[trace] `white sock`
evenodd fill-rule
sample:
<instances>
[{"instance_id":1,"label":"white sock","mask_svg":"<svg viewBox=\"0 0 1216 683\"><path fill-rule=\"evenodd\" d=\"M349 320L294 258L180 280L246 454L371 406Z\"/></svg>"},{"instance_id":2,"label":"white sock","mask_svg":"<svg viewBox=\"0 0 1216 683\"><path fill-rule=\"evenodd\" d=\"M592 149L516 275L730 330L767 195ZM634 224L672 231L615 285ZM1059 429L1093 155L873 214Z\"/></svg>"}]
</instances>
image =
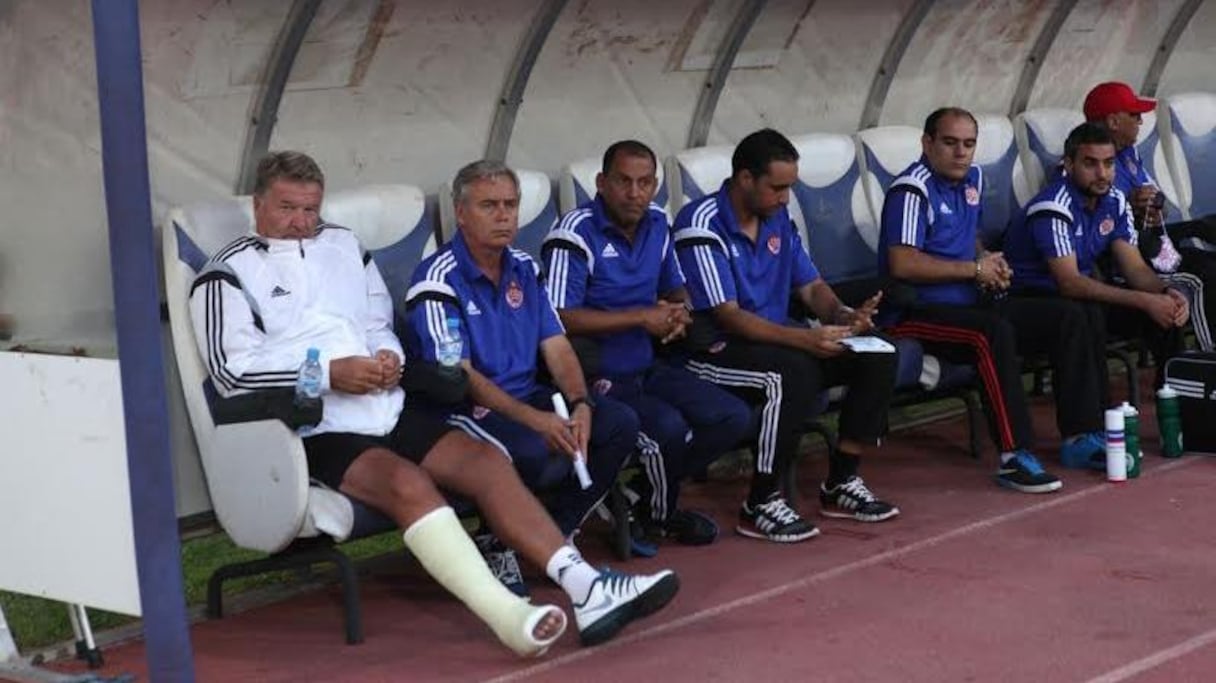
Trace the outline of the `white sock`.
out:
<instances>
[{"instance_id":1,"label":"white sock","mask_svg":"<svg viewBox=\"0 0 1216 683\"><path fill-rule=\"evenodd\" d=\"M1016 453L1014 452L1002 452L1000 455L1000 461L1002 465L1007 463L1015 457Z\"/></svg>"},{"instance_id":2,"label":"white sock","mask_svg":"<svg viewBox=\"0 0 1216 683\"><path fill-rule=\"evenodd\" d=\"M493 575L451 508L444 505L426 514L404 531L403 538L406 545L432 577L459 599L491 628L502 642L520 655L531 656L543 653L549 643L538 643L531 634L536 624L552 606L535 606L511 593Z\"/></svg>"},{"instance_id":3,"label":"white sock","mask_svg":"<svg viewBox=\"0 0 1216 683\"><path fill-rule=\"evenodd\" d=\"M586 563L577 549L569 545L564 545L558 549L548 561L546 567L546 574L567 593L573 604L579 605L585 602L590 592L592 584L600 573Z\"/></svg>"}]
</instances>

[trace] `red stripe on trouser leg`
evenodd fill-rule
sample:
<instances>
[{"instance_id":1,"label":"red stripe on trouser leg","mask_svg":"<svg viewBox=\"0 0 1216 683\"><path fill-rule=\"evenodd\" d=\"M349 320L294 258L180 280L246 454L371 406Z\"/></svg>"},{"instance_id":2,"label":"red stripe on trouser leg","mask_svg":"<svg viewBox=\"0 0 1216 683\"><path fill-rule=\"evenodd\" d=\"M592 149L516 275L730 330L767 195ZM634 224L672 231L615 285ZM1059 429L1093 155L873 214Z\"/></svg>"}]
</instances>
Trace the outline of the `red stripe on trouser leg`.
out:
<instances>
[{"instance_id":1,"label":"red stripe on trouser leg","mask_svg":"<svg viewBox=\"0 0 1216 683\"><path fill-rule=\"evenodd\" d=\"M987 338L979 331L970 329L922 322L904 322L887 331L892 335L915 338L919 340L966 344L972 348L976 357L976 364L998 428L1000 444L1003 451L1013 451L1016 447L1011 426L1001 389L1000 380Z\"/></svg>"}]
</instances>

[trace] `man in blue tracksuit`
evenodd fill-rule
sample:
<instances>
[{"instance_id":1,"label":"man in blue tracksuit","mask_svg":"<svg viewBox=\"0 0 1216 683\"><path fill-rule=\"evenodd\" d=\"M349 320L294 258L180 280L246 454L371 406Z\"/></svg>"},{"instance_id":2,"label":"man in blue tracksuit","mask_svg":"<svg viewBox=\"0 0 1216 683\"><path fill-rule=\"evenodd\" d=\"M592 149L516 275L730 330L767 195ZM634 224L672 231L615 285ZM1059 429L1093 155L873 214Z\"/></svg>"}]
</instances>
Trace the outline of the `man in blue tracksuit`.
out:
<instances>
[{"instance_id":1,"label":"man in blue tracksuit","mask_svg":"<svg viewBox=\"0 0 1216 683\"><path fill-rule=\"evenodd\" d=\"M498 446L504 457L511 458L526 484L556 486L556 498L550 505L560 531L570 538L589 512L604 498L637 440L638 418L628 406L607 398L597 401L588 394L580 365L546 293L538 265L526 254L509 246L518 232L519 184L516 174L498 161L478 161L461 168L453 183L453 200L459 229L450 242L417 266L407 297L405 319L400 325L410 361L435 362L455 327L462 340L463 367L469 378L469 404L450 416L449 422ZM674 594L674 579L635 577L613 574L619 581L605 583L625 601L640 601L632 611L621 613L616 628L661 606ZM492 546L488 548L499 577L517 591L525 591L513 557L505 557ZM550 401L554 389L537 381L540 358L568 407L570 419L557 416ZM573 458L584 453L593 484L585 490L571 473ZM598 642L608 632L598 628L584 635L584 642ZM576 604L576 620L581 610L594 616L590 603ZM560 582L559 568L550 565L545 571Z\"/></svg>"},{"instance_id":2,"label":"man in blue tracksuit","mask_svg":"<svg viewBox=\"0 0 1216 683\"><path fill-rule=\"evenodd\" d=\"M887 413L893 391L897 357L895 353L851 353L841 340L873 330L872 318L881 297L877 295L856 310L844 305L821 276L806 252L785 206L798 175L798 152L791 142L777 131L766 128L746 136L732 154L732 173L719 190L685 206L675 220L676 249L695 313L709 324L709 335L686 366L697 375L744 397L761 408L760 430L755 442L756 464L750 492L740 511L737 532L749 537L783 543L804 541L819 532L790 505L777 485L796 453L802 424L808 417L817 394L833 385L848 384L841 411L839 448L829 458L829 472L819 494L822 515L876 523L899 515L898 508L874 495L857 473L862 452L877 445L886 430ZM789 308L794 297L823 324L813 328L791 324Z\"/></svg>"},{"instance_id":3,"label":"man in blue tracksuit","mask_svg":"<svg viewBox=\"0 0 1216 683\"><path fill-rule=\"evenodd\" d=\"M921 158L893 179L883 203L878 261L880 275L906 285L913 295L901 308L889 307L884 316L890 335L918 338L930 354L975 366L980 381L985 408L1001 457L995 480L1002 486L1028 493L1046 493L1061 489L1061 481L1046 471L1032 451L1034 435L1023 388L1017 338L1020 327L1011 318L1022 316L1051 316L1062 322L1055 335L1047 335L1049 344L1059 345L1070 332L1066 316L1058 315L1048 302L1017 302L1017 310L1001 311L990 302L1009 287L1010 268L999 251L988 251L978 242L984 174L973 162L979 129L973 114L961 108L945 107L932 112L924 123ZM1065 435L1081 434L1095 428L1072 420L1067 393L1076 383L1061 383L1057 404L1061 432ZM1085 318L1078 313L1074 324L1085 325Z\"/></svg>"},{"instance_id":4,"label":"man in blue tracksuit","mask_svg":"<svg viewBox=\"0 0 1216 683\"><path fill-rule=\"evenodd\" d=\"M1062 298L1080 305L1090 319L1089 336L1074 339L1093 367L1086 375L1098 378L1095 395L1076 407L1098 418L1106 404L1106 360L1100 349L1105 348L1107 328L1145 330L1145 339L1158 361L1158 386L1165 359L1181 348L1180 328L1189 320L1189 307L1185 296L1162 281L1140 255L1132 209L1126 196L1114 186L1116 155L1115 144L1106 128L1086 122L1071 131L1064 145L1064 173L1046 186L1013 220L1005 238L1005 256L1013 270L1011 293L1014 297ZM1124 288L1100 280L1099 260L1109 259L1128 282ZM1056 325L1056 320L1042 320L1040 325ZM1081 461L1064 463L1070 466L1085 466Z\"/></svg>"},{"instance_id":5,"label":"man in blue tracksuit","mask_svg":"<svg viewBox=\"0 0 1216 683\"><path fill-rule=\"evenodd\" d=\"M656 160L652 150L640 142L629 140L615 143L605 152L595 198L567 214L545 239L543 252L548 274L548 292L569 334L585 336L595 345L598 367L591 386L594 393L613 397L633 407L641 421L639 452L650 490L640 514L649 530L691 545L710 544L718 534L714 520L695 512L676 508L681 478L702 468L742 441L750 423L750 409L741 399L681 368L656 358L652 340L662 345L681 337L690 319L683 275L675 255L666 213L651 201L657 188Z\"/></svg>"}]
</instances>

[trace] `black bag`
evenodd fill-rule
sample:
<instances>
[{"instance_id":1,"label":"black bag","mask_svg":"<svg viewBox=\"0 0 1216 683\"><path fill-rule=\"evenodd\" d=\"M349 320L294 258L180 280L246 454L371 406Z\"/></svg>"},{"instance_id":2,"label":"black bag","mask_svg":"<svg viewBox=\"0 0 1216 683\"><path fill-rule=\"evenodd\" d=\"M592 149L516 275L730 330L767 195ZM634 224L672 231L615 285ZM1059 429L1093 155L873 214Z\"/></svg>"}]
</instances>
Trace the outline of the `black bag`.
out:
<instances>
[{"instance_id":1,"label":"black bag","mask_svg":"<svg viewBox=\"0 0 1216 683\"><path fill-rule=\"evenodd\" d=\"M1184 451L1216 454L1216 353L1188 352L1169 359L1165 366L1165 382L1171 386L1179 396Z\"/></svg>"}]
</instances>

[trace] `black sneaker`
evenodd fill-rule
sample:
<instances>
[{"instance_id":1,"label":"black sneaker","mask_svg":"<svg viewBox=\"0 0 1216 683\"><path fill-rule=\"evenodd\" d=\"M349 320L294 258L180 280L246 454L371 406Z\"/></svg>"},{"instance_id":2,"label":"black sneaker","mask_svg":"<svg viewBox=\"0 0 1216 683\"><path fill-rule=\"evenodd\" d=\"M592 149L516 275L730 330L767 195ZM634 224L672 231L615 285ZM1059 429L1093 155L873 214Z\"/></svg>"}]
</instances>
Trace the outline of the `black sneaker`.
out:
<instances>
[{"instance_id":1,"label":"black sneaker","mask_svg":"<svg viewBox=\"0 0 1216 683\"><path fill-rule=\"evenodd\" d=\"M645 526L647 535L653 537L664 537L671 538L681 544L694 546L712 544L716 539L720 530L717 523L706 515L690 510L676 510L670 514L665 521L646 521Z\"/></svg>"},{"instance_id":2,"label":"black sneaker","mask_svg":"<svg viewBox=\"0 0 1216 683\"><path fill-rule=\"evenodd\" d=\"M891 504L880 500L871 493L859 476L854 475L831 489L826 488L826 484L821 484L820 491L821 514L828 517L853 519L864 522L880 522L899 515L899 509Z\"/></svg>"},{"instance_id":3,"label":"black sneaker","mask_svg":"<svg viewBox=\"0 0 1216 683\"><path fill-rule=\"evenodd\" d=\"M740 534L752 538L763 539L779 543L796 543L813 537L820 533L818 529L799 515L778 492L773 492L764 503L752 506L745 502L741 509L736 531Z\"/></svg>"},{"instance_id":4,"label":"black sneaker","mask_svg":"<svg viewBox=\"0 0 1216 683\"><path fill-rule=\"evenodd\" d=\"M1062 488L1062 482L1056 477L1048 473L1033 454L1025 450L1018 450L1009 461L1000 465L996 475L997 483L1002 486L1026 493L1046 493L1056 491Z\"/></svg>"},{"instance_id":5,"label":"black sneaker","mask_svg":"<svg viewBox=\"0 0 1216 683\"><path fill-rule=\"evenodd\" d=\"M496 578L509 590L517 596L525 598L529 597L530 591L523 577L515 552L504 545L494 535L486 533L476 536L474 540L487 565Z\"/></svg>"}]
</instances>

